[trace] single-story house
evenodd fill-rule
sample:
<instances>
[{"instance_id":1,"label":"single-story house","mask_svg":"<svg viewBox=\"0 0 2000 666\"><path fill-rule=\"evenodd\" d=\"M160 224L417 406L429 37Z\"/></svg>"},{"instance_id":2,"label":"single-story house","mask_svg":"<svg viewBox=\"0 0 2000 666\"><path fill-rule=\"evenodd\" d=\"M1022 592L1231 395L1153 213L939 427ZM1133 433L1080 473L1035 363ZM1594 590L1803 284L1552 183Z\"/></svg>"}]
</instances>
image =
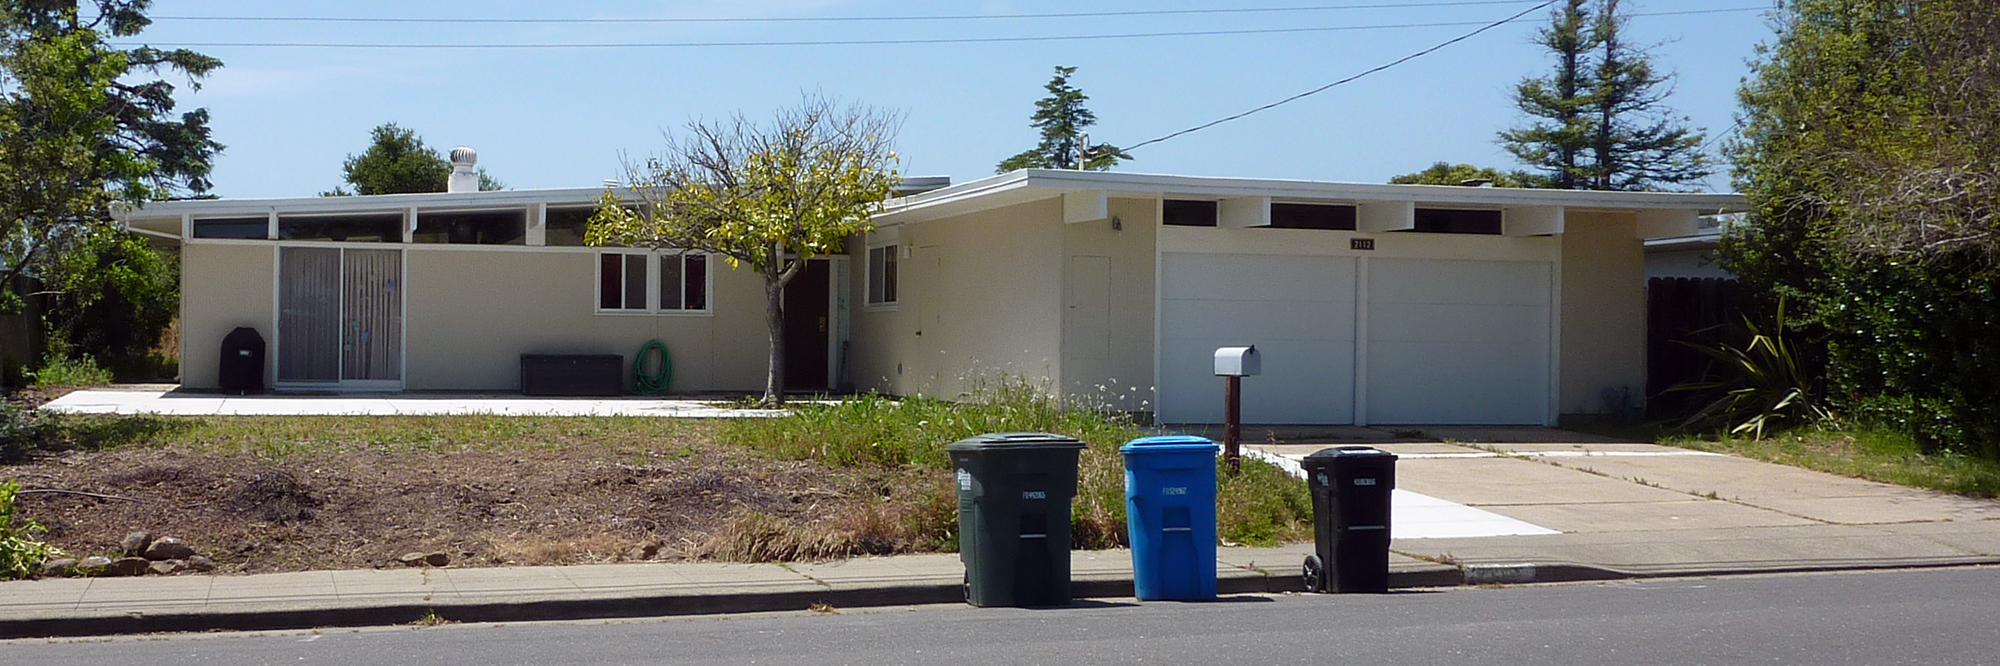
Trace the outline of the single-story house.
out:
<instances>
[{"instance_id":1,"label":"single-story house","mask_svg":"<svg viewBox=\"0 0 2000 666\"><path fill-rule=\"evenodd\" d=\"M1737 195L1530 190L1025 170L947 186L944 179L916 180L876 216L877 230L851 241L845 254L818 260L787 289L788 380L792 387L956 396L1004 373L1175 423L1219 422L1222 388L1209 367L1215 347L1257 345L1265 373L1244 381L1245 420L1256 424L1553 423L1563 414L1602 412L1608 391L1645 387L1644 238L1691 235L1698 216L1741 208ZM124 215L128 229L179 242L182 259L182 385L196 389L217 387L219 343L233 328L249 325L271 342L266 382L277 389L518 391L522 354L618 354L629 362L647 340L662 340L673 356L673 392L760 390L767 361L760 276L705 255L584 246L581 229L602 189L575 189L153 203Z\"/></svg>"}]
</instances>

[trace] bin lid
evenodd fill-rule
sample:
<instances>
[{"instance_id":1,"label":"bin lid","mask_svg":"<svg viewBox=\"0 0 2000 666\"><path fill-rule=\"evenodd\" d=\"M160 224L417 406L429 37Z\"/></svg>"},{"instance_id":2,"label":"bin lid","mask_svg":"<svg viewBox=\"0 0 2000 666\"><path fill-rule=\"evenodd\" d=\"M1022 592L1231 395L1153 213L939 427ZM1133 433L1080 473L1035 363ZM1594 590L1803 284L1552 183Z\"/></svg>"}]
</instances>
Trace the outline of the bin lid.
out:
<instances>
[{"instance_id":1,"label":"bin lid","mask_svg":"<svg viewBox=\"0 0 2000 666\"><path fill-rule=\"evenodd\" d=\"M1187 435L1164 435L1136 438L1119 447L1120 454L1131 455L1135 454L1144 455L1154 453L1183 453L1200 451L1211 454L1220 450L1220 446L1211 440L1203 437Z\"/></svg>"},{"instance_id":2,"label":"bin lid","mask_svg":"<svg viewBox=\"0 0 2000 666\"><path fill-rule=\"evenodd\" d=\"M946 446L945 450L950 452L1052 448L1057 449L1071 448L1076 449L1084 448L1084 444L1076 439L1056 434L1029 432L1011 432L1009 433L988 433L960 440Z\"/></svg>"},{"instance_id":3,"label":"bin lid","mask_svg":"<svg viewBox=\"0 0 2000 666\"><path fill-rule=\"evenodd\" d=\"M1398 458L1395 454L1368 446L1353 445L1328 448L1315 452L1305 457L1304 461L1326 461L1336 459L1375 458L1385 458L1392 460Z\"/></svg>"}]
</instances>

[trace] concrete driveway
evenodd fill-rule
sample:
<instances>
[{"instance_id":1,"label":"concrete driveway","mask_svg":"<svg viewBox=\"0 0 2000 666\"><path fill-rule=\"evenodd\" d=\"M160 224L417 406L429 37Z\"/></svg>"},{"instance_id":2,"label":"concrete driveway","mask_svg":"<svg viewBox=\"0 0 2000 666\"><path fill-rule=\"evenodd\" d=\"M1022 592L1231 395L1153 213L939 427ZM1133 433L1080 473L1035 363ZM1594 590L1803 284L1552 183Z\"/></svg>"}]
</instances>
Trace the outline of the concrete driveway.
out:
<instances>
[{"instance_id":1,"label":"concrete driveway","mask_svg":"<svg viewBox=\"0 0 2000 666\"><path fill-rule=\"evenodd\" d=\"M1418 525L1394 524L1394 549L1401 554L1465 566L1470 577L1487 570L1496 582L1658 574L1689 570L1749 572L2000 563L2000 503L1843 477L1736 457L1540 428L1414 427L1374 436L1357 429L1342 438L1253 445L1259 452L1293 460L1330 445L1364 443L1399 454L1397 488L1545 529L1544 533L1428 538ZM1419 433L1430 442L1394 437Z\"/></svg>"}]
</instances>

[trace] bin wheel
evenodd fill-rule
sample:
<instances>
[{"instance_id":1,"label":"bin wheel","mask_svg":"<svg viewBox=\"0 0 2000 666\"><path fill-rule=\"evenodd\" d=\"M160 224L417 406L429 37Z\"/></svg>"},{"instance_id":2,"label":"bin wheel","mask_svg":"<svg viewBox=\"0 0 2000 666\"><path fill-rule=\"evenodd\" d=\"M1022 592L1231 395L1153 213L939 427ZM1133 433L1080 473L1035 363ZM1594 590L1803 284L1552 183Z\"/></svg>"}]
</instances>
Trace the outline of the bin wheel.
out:
<instances>
[{"instance_id":1,"label":"bin wheel","mask_svg":"<svg viewBox=\"0 0 2000 666\"><path fill-rule=\"evenodd\" d=\"M964 599L967 603L971 603L971 595L969 575L969 571L964 574L962 589Z\"/></svg>"},{"instance_id":2,"label":"bin wheel","mask_svg":"<svg viewBox=\"0 0 2000 666\"><path fill-rule=\"evenodd\" d=\"M1310 592L1325 592L1325 569L1318 555L1310 555L1305 558L1303 566L1303 580L1306 590Z\"/></svg>"}]
</instances>

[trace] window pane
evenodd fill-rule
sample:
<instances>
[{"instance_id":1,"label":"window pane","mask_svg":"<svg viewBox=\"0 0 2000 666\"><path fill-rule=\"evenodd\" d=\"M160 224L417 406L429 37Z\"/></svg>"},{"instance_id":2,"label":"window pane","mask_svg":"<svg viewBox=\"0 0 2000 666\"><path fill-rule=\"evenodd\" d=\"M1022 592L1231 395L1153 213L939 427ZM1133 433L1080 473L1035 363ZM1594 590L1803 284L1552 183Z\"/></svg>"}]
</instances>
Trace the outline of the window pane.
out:
<instances>
[{"instance_id":1,"label":"window pane","mask_svg":"<svg viewBox=\"0 0 2000 666\"><path fill-rule=\"evenodd\" d=\"M623 301L622 255L608 253L600 255L600 290L599 309L619 309Z\"/></svg>"},{"instance_id":2,"label":"window pane","mask_svg":"<svg viewBox=\"0 0 2000 666\"><path fill-rule=\"evenodd\" d=\"M685 274L685 283L684 298L685 308L691 310L707 310L707 257L703 254L690 254L684 256Z\"/></svg>"},{"instance_id":3,"label":"window pane","mask_svg":"<svg viewBox=\"0 0 2000 666\"><path fill-rule=\"evenodd\" d=\"M412 236L413 242L422 243L479 244L486 245L525 245L526 214L523 209L493 211L418 212L416 230Z\"/></svg>"},{"instance_id":4,"label":"window pane","mask_svg":"<svg viewBox=\"0 0 2000 666\"><path fill-rule=\"evenodd\" d=\"M873 304L885 302L885 281L884 248L871 248L868 252L868 298L867 302Z\"/></svg>"},{"instance_id":5,"label":"window pane","mask_svg":"<svg viewBox=\"0 0 2000 666\"><path fill-rule=\"evenodd\" d=\"M1211 227L1217 226L1218 212L1218 203L1213 201L1179 200L1165 200L1163 204L1162 221L1164 225Z\"/></svg>"},{"instance_id":6,"label":"window pane","mask_svg":"<svg viewBox=\"0 0 2000 666\"><path fill-rule=\"evenodd\" d=\"M898 302L898 247L893 245L884 248L883 291L884 295L883 302L888 303Z\"/></svg>"},{"instance_id":7,"label":"window pane","mask_svg":"<svg viewBox=\"0 0 2000 666\"><path fill-rule=\"evenodd\" d=\"M1270 208L1270 226L1274 228L1318 229L1327 230L1356 230L1356 208L1352 206L1284 203L1271 203Z\"/></svg>"},{"instance_id":8,"label":"window pane","mask_svg":"<svg viewBox=\"0 0 2000 666\"><path fill-rule=\"evenodd\" d=\"M366 214L299 216L281 216L279 220L279 238L283 240L320 240L362 242L402 242L403 213L375 213Z\"/></svg>"},{"instance_id":9,"label":"window pane","mask_svg":"<svg viewBox=\"0 0 2000 666\"><path fill-rule=\"evenodd\" d=\"M546 211L545 234L545 244L549 246L585 246L584 239L589 218L594 214L595 208L551 208Z\"/></svg>"},{"instance_id":10,"label":"window pane","mask_svg":"<svg viewBox=\"0 0 2000 666\"><path fill-rule=\"evenodd\" d=\"M660 280L660 310L677 310L682 308L682 295L683 291L681 279L682 267L682 256L672 255L661 255L660 260L661 275Z\"/></svg>"},{"instance_id":11,"label":"window pane","mask_svg":"<svg viewBox=\"0 0 2000 666\"><path fill-rule=\"evenodd\" d=\"M1415 232L1498 235L1502 233L1502 212L1497 210L1470 210L1417 208L1415 212Z\"/></svg>"},{"instance_id":12,"label":"window pane","mask_svg":"<svg viewBox=\"0 0 2000 666\"><path fill-rule=\"evenodd\" d=\"M269 219L264 216L250 217L207 219L198 219L193 221L193 237L200 238L257 239L265 239L269 237Z\"/></svg>"},{"instance_id":13,"label":"window pane","mask_svg":"<svg viewBox=\"0 0 2000 666\"><path fill-rule=\"evenodd\" d=\"M625 267L624 284L625 288L624 299L624 309L641 310L646 309L646 271L647 255L623 255Z\"/></svg>"}]
</instances>

